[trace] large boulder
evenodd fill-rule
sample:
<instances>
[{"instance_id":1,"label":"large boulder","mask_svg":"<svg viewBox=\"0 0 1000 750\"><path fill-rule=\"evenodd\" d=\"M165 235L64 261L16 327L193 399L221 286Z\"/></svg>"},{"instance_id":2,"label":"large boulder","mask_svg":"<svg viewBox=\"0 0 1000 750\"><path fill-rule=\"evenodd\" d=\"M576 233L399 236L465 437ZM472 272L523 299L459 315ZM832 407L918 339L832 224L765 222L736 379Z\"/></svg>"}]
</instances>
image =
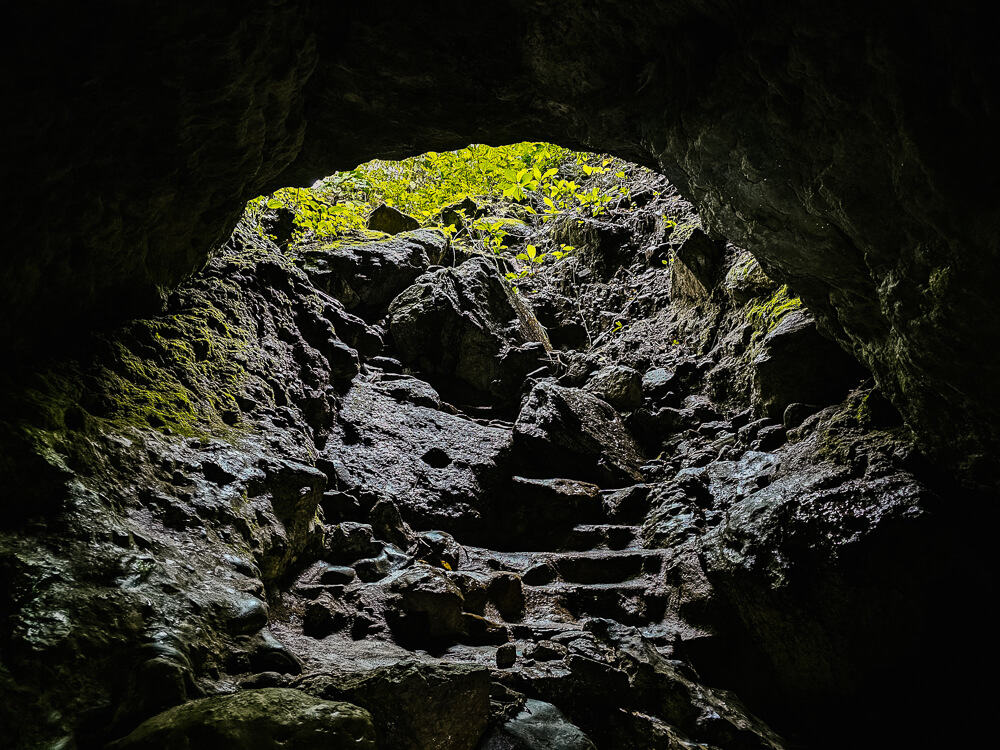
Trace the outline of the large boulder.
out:
<instances>
[{"instance_id":1,"label":"large boulder","mask_svg":"<svg viewBox=\"0 0 1000 750\"><path fill-rule=\"evenodd\" d=\"M266 688L193 701L170 709L146 721L126 737L109 745L109 750L188 750L199 747L221 750L279 750L286 747L307 750L376 750L375 733L369 712L349 703L318 699L298 690L283 688Z\"/></svg>"},{"instance_id":2,"label":"large boulder","mask_svg":"<svg viewBox=\"0 0 1000 750\"><path fill-rule=\"evenodd\" d=\"M544 331L528 307L505 283L491 259L478 256L454 268L441 269L424 275L395 299L389 309L389 329L400 359L431 378L440 391L474 399L490 397L508 400L519 388L524 374L544 361L548 342ZM527 351L528 364L515 354ZM536 344L525 349L525 344Z\"/></svg>"},{"instance_id":3,"label":"large boulder","mask_svg":"<svg viewBox=\"0 0 1000 750\"><path fill-rule=\"evenodd\" d=\"M604 401L584 390L559 386L547 380L537 384L527 397L515 423L513 444L515 464L523 471L538 476L559 476L595 482L606 487L626 486L642 480L638 469L642 461L641 451L613 408Z\"/></svg>"},{"instance_id":4,"label":"large boulder","mask_svg":"<svg viewBox=\"0 0 1000 750\"><path fill-rule=\"evenodd\" d=\"M519 549L548 549L575 525L599 520L603 508L599 487L590 483L565 479L535 479L514 476L508 492L497 505L491 529L491 543L501 548L513 546Z\"/></svg>"},{"instance_id":5,"label":"large boulder","mask_svg":"<svg viewBox=\"0 0 1000 750\"><path fill-rule=\"evenodd\" d=\"M456 533L474 533L483 518L488 515L498 493L506 482L511 437L510 430L478 424L471 420L407 401L401 402L375 385L359 382L345 395L339 416L339 428L322 452L339 484L345 487L363 486L386 497L395 499L405 520L418 528L434 528Z\"/></svg>"},{"instance_id":6,"label":"large boulder","mask_svg":"<svg viewBox=\"0 0 1000 750\"><path fill-rule=\"evenodd\" d=\"M314 245L301 250L304 269L314 284L342 302L347 309L366 316L376 315L384 311L390 301L428 268L432 256L440 255L448 241L443 234L434 230L416 230L402 233L390 238L365 241L343 240Z\"/></svg>"}]
</instances>

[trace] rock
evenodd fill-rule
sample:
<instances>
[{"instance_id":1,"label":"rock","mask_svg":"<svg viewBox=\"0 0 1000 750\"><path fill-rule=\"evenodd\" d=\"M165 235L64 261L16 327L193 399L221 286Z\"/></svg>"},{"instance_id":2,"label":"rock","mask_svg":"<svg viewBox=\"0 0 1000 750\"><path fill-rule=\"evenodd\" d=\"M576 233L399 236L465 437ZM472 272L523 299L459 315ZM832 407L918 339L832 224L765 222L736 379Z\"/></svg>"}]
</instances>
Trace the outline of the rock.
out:
<instances>
[{"instance_id":1,"label":"rock","mask_svg":"<svg viewBox=\"0 0 1000 750\"><path fill-rule=\"evenodd\" d=\"M789 430L799 426L810 416L820 410L820 406L797 403L791 403L785 409L781 421Z\"/></svg>"},{"instance_id":2,"label":"rock","mask_svg":"<svg viewBox=\"0 0 1000 750\"><path fill-rule=\"evenodd\" d=\"M397 379L380 381L375 387L380 391L398 400L433 409L440 409L441 401L439 394L429 383L412 377L405 377Z\"/></svg>"},{"instance_id":3,"label":"rock","mask_svg":"<svg viewBox=\"0 0 1000 750\"><path fill-rule=\"evenodd\" d=\"M382 203L369 214L367 221L368 229L394 235L409 231L418 229L421 224L413 217L408 215L389 205Z\"/></svg>"},{"instance_id":4,"label":"rock","mask_svg":"<svg viewBox=\"0 0 1000 750\"><path fill-rule=\"evenodd\" d=\"M372 525L346 521L329 528L326 540L326 550L331 559L343 563L351 563L360 559L376 556L383 551L384 545L374 539L374 533Z\"/></svg>"},{"instance_id":5,"label":"rock","mask_svg":"<svg viewBox=\"0 0 1000 750\"><path fill-rule=\"evenodd\" d=\"M629 411L638 407L642 403L644 379L642 375L632 368L620 365L614 365L602 369L590 376L584 388L588 391L597 395L619 410L624 411Z\"/></svg>"},{"instance_id":6,"label":"rock","mask_svg":"<svg viewBox=\"0 0 1000 750\"><path fill-rule=\"evenodd\" d=\"M378 315L384 311L393 298L409 286L430 264L429 253L440 253L448 241L440 232L425 229L398 234L390 239L362 242L343 241L308 247L302 250L304 269L314 284L342 302L348 310L354 310L363 315Z\"/></svg>"},{"instance_id":7,"label":"rock","mask_svg":"<svg viewBox=\"0 0 1000 750\"><path fill-rule=\"evenodd\" d=\"M573 724L553 705L542 701L528 699L521 713L492 732L484 741L481 750L596 750L596 747L578 727Z\"/></svg>"},{"instance_id":8,"label":"rock","mask_svg":"<svg viewBox=\"0 0 1000 750\"><path fill-rule=\"evenodd\" d=\"M525 401L515 424L513 446L515 464L525 471L570 477L587 481L594 481L603 486L621 486L642 481L638 468L642 462L639 448L611 406L583 390L562 387L549 382L542 382L535 386Z\"/></svg>"},{"instance_id":9,"label":"rock","mask_svg":"<svg viewBox=\"0 0 1000 750\"><path fill-rule=\"evenodd\" d=\"M508 349L534 341L544 345L534 356L537 361L544 356L547 338L530 309L511 292L490 259L474 258L457 267L438 270L424 275L392 302L389 312L389 329L401 360L434 380L440 390L446 387L459 397L481 399L485 396L509 396L510 383L505 383L499 357Z\"/></svg>"},{"instance_id":10,"label":"rock","mask_svg":"<svg viewBox=\"0 0 1000 750\"><path fill-rule=\"evenodd\" d=\"M400 639L406 642L417 643L448 642L457 640L465 635L465 624L462 615L464 599L460 590L447 576L444 571L418 562L411 568L394 573L383 581L382 585L395 595L394 609L388 613L390 626Z\"/></svg>"},{"instance_id":11,"label":"rock","mask_svg":"<svg viewBox=\"0 0 1000 750\"><path fill-rule=\"evenodd\" d=\"M507 669L511 667L516 663L517 657L516 647L514 643L505 643L498 648L496 652L496 663L498 668L503 669Z\"/></svg>"},{"instance_id":12,"label":"rock","mask_svg":"<svg viewBox=\"0 0 1000 750\"><path fill-rule=\"evenodd\" d=\"M513 545L518 549L534 548L545 549L554 544L575 525L599 519L601 510L600 490L596 485L567 479L535 479L513 476L509 492L503 502L497 506L492 529L491 542L500 548Z\"/></svg>"},{"instance_id":13,"label":"rock","mask_svg":"<svg viewBox=\"0 0 1000 750\"><path fill-rule=\"evenodd\" d=\"M504 620L509 621L518 621L524 616L525 602L521 579L518 575L508 572L501 572L492 577L487 585L487 598L494 605Z\"/></svg>"},{"instance_id":14,"label":"rock","mask_svg":"<svg viewBox=\"0 0 1000 750\"><path fill-rule=\"evenodd\" d=\"M396 400L369 383L356 383L344 398L339 417L341 432L329 440L323 454L342 484L348 486L364 486L386 498L396 498L403 520L416 527L439 529L471 539L484 534L481 519L489 517L507 476L511 437L509 430L482 425L462 417Z\"/></svg>"},{"instance_id":15,"label":"rock","mask_svg":"<svg viewBox=\"0 0 1000 750\"><path fill-rule=\"evenodd\" d=\"M355 572L351 567L332 565L326 564L319 573L318 579L319 583L327 585L342 584L350 584L355 578Z\"/></svg>"},{"instance_id":16,"label":"rock","mask_svg":"<svg viewBox=\"0 0 1000 750\"><path fill-rule=\"evenodd\" d=\"M768 296L775 291L776 285L764 272L752 254L746 251L740 251L738 257L732 264L725 277L725 289L736 304L741 305L756 297Z\"/></svg>"},{"instance_id":17,"label":"rock","mask_svg":"<svg viewBox=\"0 0 1000 750\"><path fill-rule=\"evenodd\" d=\"M754 360L754 398L760 409L773 419L780 419L788 405L795 403L831 404L844 397L848 390L859 382L865 373L855 359L846 353L835 343L820 335L811 316L806 311L796 310L786 315L774 330L764 336L762 353Z\"/></svg>"},{"instance_id":18,"label":"rock","mask_svg":"<svg viewBox=\"0 0 1000 750\"><path fill-rule=\"evenodd\" d=\"M700 229L695 229L685 241L675 251L675 262L671 264L671 295L679 299L698 301L708 298L715 284L726 246L711 239Z\"/></svg>"},{"instance_id":19,"label":"rock","mask_svg":"<svg viewBox=\"0 0 1000 750\"><path fill-rule=\"evenodd\" d=\"M547 640L541 640L525 651L525 657L534 659L537 661L546 661L559 660L565 658L568 654L568 648L562 644Z\"/></svg>"},{"instance_id":20,"label":"rock","mask_svg":"<svg viewBox=\"0 0 1000 750\"><path fill-rule=\"evenodd\" d=\"M126 737L108 746L110 750L178 750L194 747L211 747L220 750L276 750L289 747L321 750L376 748L375 733L369 712L352 704L318 699L297 690L285 688L265 688L193 701L168 710L146 721Z\"/></svg>"},{"instance_id":21,"label":"rock","mask_svg":"<svg viewBox=\"0 0 1000 750\"><path fill-rule=\"evenodd\" d=\"M370 711L373 718L379 748L398 750L427 750L431 748L462 750L474 750L486 728L489 717L489 671L485 668L468 665L404 661L385 667L351 673L319 673L301 678L295 686L313 695L335 700L348 700Z\"/></svg>"},{"instance_id":22,"label":"rock","mask_svg":"<svg viewBox=\"0 0 1000 750\"><path fill-rule=\"evenodd\" d=\"M444 207L434 219L435 223L439 223L444 226L454 225L458 230L464 229L469 221L481 217L484 213L483 209L471 198L467 196L461 200Z\"/></svg>"},{"instance_id":23,"label":"rock","mask_svg":"<svg viewBox=\"0 0 1000 750\"><path fill-rule=\"evenodd\" d=\"M568 216L553 227L551 236L554 242L573 246L584 261L602 277L607 278L614 274L616 269L630 260L630 245L631 235L625 227L596 219Z\"/></svg>"},{"instance_id":24,"label":"rock","mask_svg":"<svg viewBox=\"0 0 1000 750\"><path fill-rule=\"evenodd\" d=\"M302 626L304 633L311 637L320 639L345 627L348 621L347 616L328 595L322 593L320 597L306 605Z\"/></svg>"},{"instance_id":25,"label":"rock","mask_svg":"<svg viewBox=\"0 0 1000 750\"><path fill-rule=\"evenodd\" d=\"M463 612L466 630L465 642L475 645L497 645L507 643L510 639L510 632L506 625L469 612Z\"/></svg>"},{"instance_id":26,"label":"rock","mask_svg":"<svg viewBox=\"0 0 1000 750\"><path fill-rule=\"evenodd\" d=\"M674 371L664 368L655 368L649 370L643 375L642 380L641 387L643 395L655 401L664 397L674 386Z\"/></svg>"}]
</instances>

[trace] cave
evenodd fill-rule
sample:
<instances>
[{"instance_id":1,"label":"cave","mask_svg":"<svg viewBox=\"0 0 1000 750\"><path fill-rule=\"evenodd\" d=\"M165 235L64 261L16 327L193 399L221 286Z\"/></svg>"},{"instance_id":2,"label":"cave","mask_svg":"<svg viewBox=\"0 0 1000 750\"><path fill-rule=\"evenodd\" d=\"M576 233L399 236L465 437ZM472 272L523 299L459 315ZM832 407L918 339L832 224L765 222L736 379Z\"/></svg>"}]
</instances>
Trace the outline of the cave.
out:
<instances>
[{"instance_id":1,"label":"cave","mask_svg":"<svg viewBox=\"0 0 1000 750\"><path fill-rule=\"evenodd\" d=\"M16 748L291 747L452 748L935 747L972 738L985 722L988 633L981 602L996 582L987 550L998 498L1000 327L992 285L998 265L998 64L988 26L974 9L666 0L656 3L507 0L474 10L451 0L354 6L286 0L240 8L159 2L85 10L38 3L12 9L5 148L8 241L1 284L4 410L0 414L0 746ZM303 232L303 205L276 197L309 187L329 212L332 179L376 162L528 143L538 171L528 195L490 202L473 192L416 219L387 200L365 207L365 226ZM568 182L572 206L545 208L543 187ZM589 205L574 192L578 183L613 201ZM508 256L483 247L498 235Z\"/></svg>"}]
</instances>

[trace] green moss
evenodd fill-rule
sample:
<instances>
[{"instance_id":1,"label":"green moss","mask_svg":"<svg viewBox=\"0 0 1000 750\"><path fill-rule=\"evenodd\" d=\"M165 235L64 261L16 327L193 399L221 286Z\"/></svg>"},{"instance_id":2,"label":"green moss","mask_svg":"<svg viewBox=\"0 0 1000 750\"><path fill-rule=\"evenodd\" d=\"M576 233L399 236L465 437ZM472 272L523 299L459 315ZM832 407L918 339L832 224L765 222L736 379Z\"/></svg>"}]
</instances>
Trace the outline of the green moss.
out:
<instances>
[{"instance_id":1,"label":"green moss","mask_svg":"<svg viewBox=\"0 0 1000 750\"><path fill-rule=\"evenodd\" d=\"M755 336L762 336L773 330L789 312L801 308L802 304L800 298L792 296L787 285L782 285L773 296L762 302L749 303L746 313L747 320L751 323L756 330Z\"/></svg>"}]
</instances>

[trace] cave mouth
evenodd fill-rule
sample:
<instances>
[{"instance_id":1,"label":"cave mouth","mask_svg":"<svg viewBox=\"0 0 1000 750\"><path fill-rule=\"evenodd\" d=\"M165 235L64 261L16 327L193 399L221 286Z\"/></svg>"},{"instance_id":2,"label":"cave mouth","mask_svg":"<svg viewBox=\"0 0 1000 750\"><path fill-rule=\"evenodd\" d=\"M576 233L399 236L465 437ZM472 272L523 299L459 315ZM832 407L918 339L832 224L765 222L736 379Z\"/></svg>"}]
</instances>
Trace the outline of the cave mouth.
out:
<instances>
[{"instance_id":1,"label":"cave mouth","mask_svg":"<svg viewBox=\"0 0 1000 750\"><path fill-rule=\"evenodd\" d=\"M948 565L913 577L913 546L931 550L942 541L926 531L928 491L912 473L913 449L896 413L857 362L824 336L794 290L770 278L751 253L705 231L695 210L662 175L614 157L533 142L419 155L399 162L378 161L250 200L233 234L201 271L172 291L165 311L101 336L89 360L56 364L40 376L27 401L38 413L26 433L36 460L23 462L25 492L73 519L52 529L28 506L25 517L49 533L52 557L4 556L5 566L65 607L86 643L125 644L87 675L95 695L119 696L29 732L66 734L84 748L205 723L202 706L224 717L249 711L292 724L317 701L346 700L385 747L399 731L428 745L468 748L524 735L537 719L579 748L689 743L756 748L837 747L860 734L882 738L886 715L909 718L926 693L912 659L927 643L928 582L955 574ZM20 694L75 707L77 661L52 655L52 680L27 656L11 664ZM81 547L94 565L78 573L82 596L68 598L50 569L70 568ZM11 654L32 654L24 627L12 636ZM31 643L60 643L54 617ZM108 618L109 605L132 615Z\"/></svg>"}]
</instances>

